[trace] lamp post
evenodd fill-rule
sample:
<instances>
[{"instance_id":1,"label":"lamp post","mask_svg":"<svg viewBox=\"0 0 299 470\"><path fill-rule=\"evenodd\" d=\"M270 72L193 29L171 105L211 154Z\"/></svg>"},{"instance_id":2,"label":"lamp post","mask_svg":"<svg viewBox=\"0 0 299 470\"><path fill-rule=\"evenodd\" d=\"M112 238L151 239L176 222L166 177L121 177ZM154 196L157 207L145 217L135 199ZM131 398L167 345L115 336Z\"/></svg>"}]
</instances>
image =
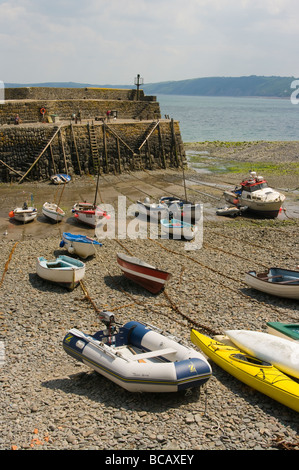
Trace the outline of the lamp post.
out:
<instances>
[{"instance_id":1,"label":"lamp post","mask_svg":"<svg viewBox=\"0 0 299 470\"><path fill-rule=\"evenodd\" d=\"M139 100L139 90L140 84L141 86L144 82L143 83L143 78L139 76L141 75L139 73L136 78L135 76L134 84L137 86L137 100Z\"/></svg>"}]
</instances>

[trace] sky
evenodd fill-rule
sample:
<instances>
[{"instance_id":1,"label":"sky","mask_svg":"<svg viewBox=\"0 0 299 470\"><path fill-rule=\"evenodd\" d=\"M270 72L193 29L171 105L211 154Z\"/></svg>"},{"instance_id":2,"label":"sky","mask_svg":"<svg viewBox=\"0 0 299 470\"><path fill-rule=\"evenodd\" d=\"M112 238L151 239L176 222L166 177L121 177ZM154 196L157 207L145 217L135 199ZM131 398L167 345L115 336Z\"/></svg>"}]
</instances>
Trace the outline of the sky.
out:
<instances>
[{"instance_id":1,"label":"sky","mask_svg":"<svg viewBox=\"0 0 299 470\"><path fill-rule=\"evenodd\" d=\"M14 83L74 82L104 85L134 85L134 79L139 73L145 83L153 83L214 76L235 76L258 75L299 76L298 46L299 41L297 0L85 0L0 0L0 81Z\"/></svg>"}]
</instances>

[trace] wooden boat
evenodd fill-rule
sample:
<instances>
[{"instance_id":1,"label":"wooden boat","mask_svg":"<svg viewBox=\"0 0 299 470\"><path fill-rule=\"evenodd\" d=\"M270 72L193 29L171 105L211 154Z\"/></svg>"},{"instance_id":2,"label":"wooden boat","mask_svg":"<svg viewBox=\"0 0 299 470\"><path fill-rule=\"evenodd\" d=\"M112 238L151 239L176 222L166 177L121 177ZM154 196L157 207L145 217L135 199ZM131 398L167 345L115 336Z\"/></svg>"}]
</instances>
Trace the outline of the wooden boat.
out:
<instances>
[{"instance_id":1,"label":"wooden boat","mask_svg":"<svg viewBox=\"0 0 299 470\"><path fill-rule=\"evenodd\" d=\"M265 362L245 353L238 348L210 338L202 334L195 330L191 330L191 341L203 351L212 361L234 377L251 387L266 395L280 403L298 412L299 412L299 384L294 380L269 362Z\"/></svg>"},{"instance_id":2,"label":"wooden boat","mask_svg":"<svg viewBox=\"0 0 299 470\"><path fill-rule=\"evenodd\" d=\"M198 229L197 225L190 224L181 220L172 218L174 219L161 219L160 221L163 233L169 236L170 235L175 239L179 239L183 238L187 240L193 239Z\"/></svg>"},{"instance_id":3,"label":"wooden boat","mask_svg":"<svg viewBox=\"0 0 299 470\"><path fill-rule=\"evenodd\" d=\"M296 324L291 323L275 322L267 322L267 325L268 333L293 341L299 342L299 323L294 323Z\"/></svg>"},{"instance_id":4,"label":"wooden boat","mask_svg":"<svg viewBox=\"0 0 299 470\"><path fill-rule=\"evenodd\" d=\"M28 207L26 203L24 203L23 207L18 207L9 213L9 217L23 223L27 223L34 220L37 216L37 210L36 208L32 206Z\"/></svg>"},{"instance_id":5,"label":"wooden boat","mask_svg":"<svg viewBox=\"0 0 299 470\"><path fill-rule=\"evenodd\" d=\"M99 220L104 218L109 219L110 217L107 212L102 210L96 203L99 183L99 174L98 172L95 194L93 203L86 202L80 202L75 204L72 209L75 218L81 222L94 228L96 227Z\"/></svg>"},{"instance_id":6,"label":"wooden boat","mask_svg":"<svg viewBox=\"0 0 299 470\"><path fill-rule=\"evenodd\" d=\"M43 257L37 257L36 270L38 276L45 280L61 285L71 290L74 289L79 282L84 277L85 273L85 264L79 260L64 255L60 255L54 261L48 261Z\"/></svg>"},{"instance_id":7,"label":"wooden boat","mask_svg":"<svg viewBox=\"0 0 299 470\"><path fill-rule=\"evenodd\" d=\"M77 220L91 227L95 228L97 224L97 220L103 218L109 218L107 212L102 210L99 206L86 202L81 202L75 204L72 209L72 212Z\"/></svg>"},{"instance_id":8,"label":"wooden boat","mask_svg":"<svg viewBox=\"0 0 299 470\"><path fill-rule=\"evenodd\" d=\"M160 292L165 286L167 282L171 277L172 275L168 272L159 269L143 261L136 257L129 256L122 253L117 253L117 261L120 267L126 278L130 279L150 292L155 294Z\"/></svg>"},{"instance_id":9,"label":"wooden boat","mask_svg":"<svg viewBox=\"0 0 299 470\"><path fill-rule=\"evenodd\" d=\"M71 329L64 338L63 347L66 353L77 360L83 363L118 385L131 392L175 392L200 386L207 382L212 373L211 366L202 354L187 346L182 345L171 336L166 335L154 327L135 321L131 321L118 328L110 326L90 336L76 329Z\"/></svg>"},{"instance_id":10,"label":"wooden boat","mask_svg":"<svg viewBox=\"0 0 299 470\"><path fill-rule=\"evenodd\" d=\"M67 232L63 232L62 239L60 243L60 247L65 247L70 254L76 254L80 257L84 259L95 254L95 246L101 246L103 245L94 239L84 235L80 235L72 234Z\"/></svg>"},{"instance_id":11,"label":"wooden boat","mask_svg":"<svg viewBox=\"0 0 299 470\"><path fill-rule=\"evenodd\" d=\"M51 181L55 184L60 184L67 183L71 181L71 176L66 174L61 173L57 174L56 174L50 177Z\"/></svg>"},{"instance_id":12,"label":"wooden boat","mask_svg":"<svg viewBox=\"0 0 299 470\"><path fill-rule=\"evenodd\" d=\"M255 172L250 172L250 177L242 181L240 186L236 187L234 191L225 191L223 194L226 201L234 205L247 206L248 210L265 217L274 218L278 215L285 198L285 196L277 191L269 187L267 181L261 176L257 176Z\"/></svg>"},{"instance_id":13,"label":"wooden boat","mask_svg":"<svg viewBox=\"0 0 299 470\"><path fill-rule=\"evenodd\" d=\"M234 344L240 349L246 352L246 353L259 359L270 363L286 374L293 376L291 377L299 378L299 343L293 342L287 339L263 332L244 330L228 330L225 333Z\"/></svg>"},{"instance_id":14,"label":"wooden boat","mask_svg":"<svg viewBox=\"0 0 299 470\"><path fill-rule=\"evenodd\" d=\"M59 222L62 220L65 215L65 211L64 211L57 205L58 204L45 202L43 205L42 209L42 213L48 218L57 222Z\"/></svg>"},{"instance_id":15,"label":"wooden boat","mask_svg":"<svg viewBox=\"0 0 299 470\"><path fill-rule=\"evenodd\" d=\"M250 271L245 274L245 281L250 287L271 295L275 295L275 296L293 299L299 299L299 271L294 271L287 269L273 267L268 269L268 271L260 273L256 273L256 271Z\"/></svg>"},{"instance_id":16,"label":"wooden boat","mask_svg":"<svg viewBox=\"0 0 299 470\"><path fill-rule=\"evenodd\" d=\"M172 196L166 196L160 198L159 203L167 206L173 213L176 218L176 213L173 209L178 206L179 213L185 216L187 220L190 220L190 223L193 223L200 219L201 215L201 204L197 203L193 203L187 200L186 200Z\"/></svg>"},{"instance_id":17,"label":"wooden boat","mask_svg":"<svg viewBox=\"0 0 299 470\"><path fill-rule=\"evenodd\" d=\"M138 212L142 214L145 214L148 218L153 217L159 219L163 218L168 217L169 213L169 209L165 204L159 203L151 203L149 199L150 198L145 198L144 202L138 200L137 202ZM177 206L173 208L176 209L177 213L181 212L179 207Z\"/></svg>"}]
</instances>

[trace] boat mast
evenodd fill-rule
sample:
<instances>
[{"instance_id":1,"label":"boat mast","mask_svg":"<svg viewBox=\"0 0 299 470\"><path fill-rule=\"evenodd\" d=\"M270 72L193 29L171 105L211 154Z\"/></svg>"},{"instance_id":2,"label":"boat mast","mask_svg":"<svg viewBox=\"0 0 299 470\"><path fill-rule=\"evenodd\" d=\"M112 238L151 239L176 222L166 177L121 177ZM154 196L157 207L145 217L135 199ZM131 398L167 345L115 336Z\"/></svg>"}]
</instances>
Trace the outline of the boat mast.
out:
<instances>
[{"instance_id":1,"label":"boat mast","mask_svg":"<svg viewBox=\"0 0 299 470\"><path fill-rule=\"evenodd\" d=\"M96 203L98 190L99 182L100 171L98 171L97 179L96 188L94 202L94 207L96 207Z\"/></svg>"}]
</instances>

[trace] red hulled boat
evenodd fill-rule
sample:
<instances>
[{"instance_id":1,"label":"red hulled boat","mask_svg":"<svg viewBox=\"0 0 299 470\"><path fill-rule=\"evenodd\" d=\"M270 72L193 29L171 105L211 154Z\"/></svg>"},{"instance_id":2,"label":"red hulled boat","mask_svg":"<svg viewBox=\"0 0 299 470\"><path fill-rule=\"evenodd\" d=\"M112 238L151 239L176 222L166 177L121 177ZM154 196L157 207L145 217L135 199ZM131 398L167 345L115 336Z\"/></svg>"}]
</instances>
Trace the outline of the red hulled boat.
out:
<instances>
[{"instance_id":1,"label":"red hulled boat","mask_svg":"<svg viewBox=\"0 0 299 470\"><path fill-rule=\"evenodd\" d=\"M159 269L135 257L129 256L121 253L117 253L117 261L121 269L126 277L151 292L155 294L160 292L164 288L166 283L172 275L165 271Z\"/></svg>"}]
</instances>

